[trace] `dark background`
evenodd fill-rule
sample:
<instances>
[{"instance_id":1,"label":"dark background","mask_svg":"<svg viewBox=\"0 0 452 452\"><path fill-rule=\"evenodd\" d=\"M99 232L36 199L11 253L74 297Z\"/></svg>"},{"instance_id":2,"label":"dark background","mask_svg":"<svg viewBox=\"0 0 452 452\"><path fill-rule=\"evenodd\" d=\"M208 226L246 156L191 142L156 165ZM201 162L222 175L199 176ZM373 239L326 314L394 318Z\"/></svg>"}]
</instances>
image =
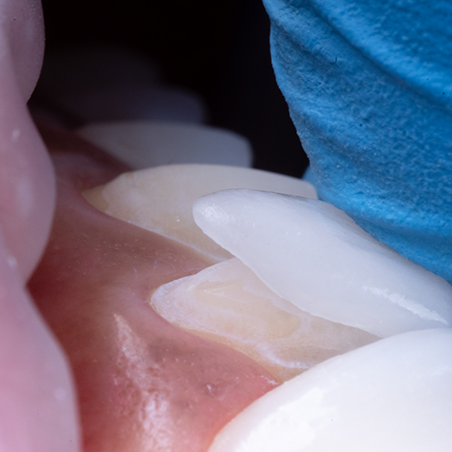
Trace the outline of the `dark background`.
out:
<instances>
[{"instance_id":1,"label":"dark background","mask_svg":"<svg viewBox=\"0 0 452 452\"><path fill-rule=\"evenodd\" d=\"M48 49L91 44L117 44L142 51L163 68L165 82L195 91L202 96L209 109L209 124L231 129L245 136L251 141L255 154L255 167L300 177L308 163L289 117L286 104L276 84L271 66L269 47L269 21L263 6L259 0L163 0L159 2L144 0L43 0L46 29L46 45Z\"/></svg>"}]
</instances>

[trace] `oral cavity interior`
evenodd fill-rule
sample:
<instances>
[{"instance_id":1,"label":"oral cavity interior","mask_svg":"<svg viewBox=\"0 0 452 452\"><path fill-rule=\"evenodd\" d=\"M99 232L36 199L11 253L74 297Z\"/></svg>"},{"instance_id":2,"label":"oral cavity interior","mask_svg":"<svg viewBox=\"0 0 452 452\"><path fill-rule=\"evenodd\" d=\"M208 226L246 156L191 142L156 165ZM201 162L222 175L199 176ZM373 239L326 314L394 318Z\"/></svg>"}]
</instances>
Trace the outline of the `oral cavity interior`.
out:
<instances>
[{"instance_id":1,"label":"oral cavity interior","mask_svg":"<svg viewBox=\"0 0 452 452\"><path fill-rule=\"evenodd\" d=\"M292 452L296 451L401 452L449 451L451 446L450 426L452 422L452 366L450 358L452 351L452 332L449 328L411 332L387 338L325 362L275 389L252 404L223 429L216 438L208 452Z\"/></svg>"},{"instance_id":2,"label":"oral cavity interior","mask_svg":"<svg viewBox=\"0 0 452 452\"><path fill-rule=\"evenodd\" d=\"M180 163L197 163L231 165L238 167L251 167L252 153L251 147L247 139L233 132L216 128L192 124L156 121L134 121L124 121L95 123L85 126L78 131L79 135L113 155L134 169L144 169L156 166Z\"/></svg>"},{"instance_id":3,"label":"oral cavity interior","mask_svg":"<svg viewBox=\"0 0 452 452\"><path fill-rule=\"evenodd\" d=\"M291 303L275 294L247 267L239 260L235 258L211 266L195 275L177 280L160 287L152 296L150 303L158 313L174 325L207 339L222 343L242 352L259 363L280 381L285 381L327 359L377 340L378 338L361 330L328 321L302 311Z\"/></svg>"},{"instance_id":4,"label":"oral cavity interior","mask_svg":"<svg viewBox=\"0 0 452 452\"><path fill-rule=\"evenodd\" d=\"M84 192L85 198L93 205L109 215L162 235L192 247L216 261L220 261L232 257L230 253L213 241L200 230L193 220L192 207L196 199L207 194L230 188L251 188L316 198L315 189L308 183L294 178L257 170L215 165L189 164L164 166L123 174L107 184Z\"/></svg>"},{"instance_id":5,"label":"oral cavity interior","mask_svg":"<svg viewBox=\"0 0 452 452\"><path fill-rule=\"evenodd\" d=\"M85 197L106 213L188 243L217 260L228 259L222 247L237 257L206 268L195 275L172 281L149 292L154 309L173 324L205 338L222 343L242 351L280 380L290 380L253 404L230 423L216 438L210 452L264 452L306 450L328 451L340 444L349 451L403 450L424 451L437 435L442 446L447 436L444 420L450 421L450 367L447 363L451 345L450 334L452 289L448 283L413 264L373 239L338 209L316 200L251 190L229 190L207 195L195 202L196 197L208 192L232 187L231 180L242 171L247 182L254 171L196 165L159 168L121 176L112 183L84 193ZM194 201L194 220L219 246L211 244L197 231L189 210ZM428 328L439 328L429 331L401 332ZM269 190L283 191L279 185ZM378 338L395 335L369 344Z\"/></svg>"},{"instance_id":6,"label":"oral cavity interior","mask_svg":"<svg viewBox=\"0 0 452 452\"><path fill-rule=\"evenodd\" d=\"M326 359L374 341L377 337L364 331L312 316L275 294L247 267L236 258L214 266L194 276L175 281L163 286L154 293L151 303L158 313L173 324L210 340L223 343L244 353L259 363L280 381L287 380ZM217 261L229 258L230 254L207 237L194 223L191 210L196 199L205 194L232 187L250 187L315 197L315 192L310 185L299 180L261 171L212 165L172 165L124 174L107 184L84 192L85 198L92 204L112 216L179 241L197 249Z\"/></svg>"},{"instance_id":7,"label":"oral cavity interior","mask_svg":"<svg viewBox=\"0 0 452 452\"><path fill-rule=\"evenodd\" d=\"M313 315L364 330L381 337L388 336L411 330L450 327L452 323L452 287L443 279L414 264L374 239L357 225L342 211L321 201L248 190L228 190L203 197L196 202L194 208L194 220L206 234L249 266L267 286L280 296Z\"/></svg>"},{"instance_id":8,"label":"oral cavity interior","mask_svg":"<svg viewBox=\"0 0 452 452\"><path fill-rule=\"evenodd\" d=\"M149 294L163 284L200 271L210 264L209 260L192 249L153 233L103 214L88 204L78 190L97 184L102 184L118 173L116 169L97 159L90 159L84 153L55 153L54 161L58 177L59 193L52 234L47 250L28 287L34 300L68 356L76 383L85 452L166 451L205 452L216 434L224 425L248 405L276 385L270 373L246 356L220 344L206 341L169 324L146 303Z\"/></svg>"}]
</instances>

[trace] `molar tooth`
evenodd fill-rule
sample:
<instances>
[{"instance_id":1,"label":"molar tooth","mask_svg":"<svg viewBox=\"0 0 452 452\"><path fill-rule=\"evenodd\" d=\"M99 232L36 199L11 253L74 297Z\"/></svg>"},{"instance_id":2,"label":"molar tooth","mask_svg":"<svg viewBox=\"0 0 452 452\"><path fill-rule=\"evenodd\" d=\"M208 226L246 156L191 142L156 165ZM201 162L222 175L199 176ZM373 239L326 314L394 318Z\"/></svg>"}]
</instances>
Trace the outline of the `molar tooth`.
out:
<instances>
[{"instance_id":1,"label":"molar tooth","mask_svg":"<svg viewBox=\"0 0 452 452\"><path fill-rule=\"evenodd\" d=\"M411 330L450 326L452 322L452 287L444 280L407 260L374 239L359 227L343 212L328 204L319 201L247 190L230 190L202 197L194 204L194 218L199 227L214 240L244 262L275 292L311 314L336 322L362 329L378 336L383 337Z\"/></svg>"},{"instance_id":2,"label":"molar tooth","mask_svg":"<svg viewBox=\"0 0 452 452\"><path fill-rule=\"evenodd\" d=\"M173 239L192 247L218 261L232 257L229 253L204 234L193 221L192 206L196 199L204 195L229 188L252 188L271 191L277 190L287 193L310 197L316 197L315 189L309 183L293 178L263 171L215 165L171 165L123 174L108 184L84 192L85 198L98 209L112 216Z\"/></svg>"},{"instance_id":3,"label":"molar tooth","mask_svg":"<svg viewBox=\"0 0 452 452\"><path fill-rule=\"evenodd\" d=\"M277 452L309 451L323 452L335 450L354 452L399 452L449 451L451 446L452 402L452 365L450 359L452 352L452 329L437 329L411 332L384 339L322 363L270 392L252 404L233 420L217 436L208 452Z\"/></svg>"},{"instance_id":4,"label":"molar tooth","mask_svg":"<svg viewBox=\"0 0 452 452\"><path fill-rule=\"evenodd\" d=\"M249 142L243 137L230 131L193 124L187 124L145 121L122 121L116 122L95 123L84 127L78 131L79 135L98 146L135 169L142 169L162 165L190 163L200 163L251 167L252 151Z\"/></svg>"},{"instance_id":5,"label":"molar tooth","mask_svg":"<svg viewBox=\"0 0 452 452\"><path fill-rule=\"evenodd\" d=\"M247 267L238 259L231 259L209 267L195 275L180 279L162 286L152 295L150 303L158 313L172 324L205 338L226 344L240 351L256 361L269 371L277 379L284 381L331 357L370 343L378 339L366 332L318 318L302 311L292 304L276 295Z\"/></svg>"}]
</instances>

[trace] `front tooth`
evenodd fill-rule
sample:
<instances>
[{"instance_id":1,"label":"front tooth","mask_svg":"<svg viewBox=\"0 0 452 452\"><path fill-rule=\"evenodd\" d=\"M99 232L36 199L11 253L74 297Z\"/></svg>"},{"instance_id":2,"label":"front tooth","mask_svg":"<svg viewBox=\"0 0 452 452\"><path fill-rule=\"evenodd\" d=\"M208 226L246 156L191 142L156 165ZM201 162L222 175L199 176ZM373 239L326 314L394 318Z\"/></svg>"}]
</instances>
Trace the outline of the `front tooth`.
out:
<instances>
[{"instance_id":1,"label":"front tooth","mask_svg":"<svg viewBox=\"0 0 452 452\"><path fill-rule=\"evenodd\" d=\"M193 221L192 206L196 199L204 195L229 188L254 188L262 190L276 191L310 197L316 197L315 189L309 183L293 178L263 171L214 165L171 165L124 174L106 185L83 192L86 199L97 208L112 216L173 239L192 247L218 261L232 257L229 253L203 234Z\"/></svg>"},{"instance_id":2,"label":"front tooth","mask_svg":"<svg viewBox=\"0 0 452 452\"><path fill-rule=\"evenodd\" d=\"M275 292L311 314L361 329L381 337L387 336L410 330L450 326L452 322L452 287L444 280L403 258L395 252L375 240L358 226L343 212L328 204L319 201L246 190L229 190L204 197L194 204L194 217L196 222L205 233L244 262Z\"/></svg>"},{"instance_id":3,"label":"front tooth","mask_svg":"<svg viewBox=\"0 0 452 452\"><path fill-rule=\"evenodd\" d=\"M252 404L221 431L208 452L300 452L304 451L321 452L335 451L360 452L398 452L402 451L423 452L431 450L445 452L451 450L452 436L450 428L452 424L452 329L438 329L406 333L385 339L325 362L275 389Z\"/></svg>"},{"instance_id":4,"label":"front tooth","mask_svg":"<svg viewBox=\"0 0 452 452\"><path fill-rule=\"evenodd\" d=\"M172 324L205 338L226 344L240 351L256 361L269 371L277 379L284 381L331 357L375 341L379 338L362 331L312 316L302 311L292 304L276 295L247 267L239 259L231 259L209 267L195 275L177 280L160 287L152 296L150 302L156 311Z\"/></svg>"},{"instance_id":5,"label":"front tooth","mask_svg":"<svg viewBox=\"0 0 452 452\"><path fill-rule=\"evenodd\" d=\"M134 169L143 169L155 166L186 163L201 163L250 167L252 162L252 151L249 142L244 138L232 132L216 128L191 124L172 123L145 121L122 121L116 122L95 123L84 127L78 131L81 136L103 149L120 160L130 165Z\"/></svg>"}]
</instances>

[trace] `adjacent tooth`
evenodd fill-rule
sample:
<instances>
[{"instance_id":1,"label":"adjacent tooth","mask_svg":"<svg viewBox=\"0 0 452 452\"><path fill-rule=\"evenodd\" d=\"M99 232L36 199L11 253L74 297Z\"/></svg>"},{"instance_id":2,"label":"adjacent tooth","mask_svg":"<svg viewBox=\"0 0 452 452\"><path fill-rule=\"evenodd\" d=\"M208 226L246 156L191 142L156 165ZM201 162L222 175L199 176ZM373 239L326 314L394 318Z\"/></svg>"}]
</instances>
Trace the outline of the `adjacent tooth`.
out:
<instances>
[{"instance_id":1,"label":"adjacent tooth","mask_svg":"<svg viewBox=\"0 0 452 452\"><path fill-rule=\"evenodd\" d=\"M107 185L83 192L86 199L100 210L112 216L173 239L192 247L216 260L221 260L232 257L229 253L204 234L193 221L192 206L196 199L204 195L228 188L254 188L262 190L275 191L309 197L316 197L315 189L308 183L297 179L268 172L243 168L209 165L171 165L123 174Z\"/></svg>"},{"instance_id":2,"label":"adjacent tooth","mask_svg":"<svg viewBox=\"0 0 452 452\"><path fill-rule=\"evenodd\" d=\"M358 226L343 212L328 204L319 201L248 190L230 190L203 197L194 204L194 220L206 234L245 263L276 293L309 313L332 321L359 328L381 337L387 336L410 330L450 326L452 322L452 287L445 281L402 257L392 250L375 240Z\"/></svg>"},{"instance_id":3,"label":"adjacent tooth","mask_svg":"<svg viewBox=\"0 0 452 452\"><path fill-rule=\"evenodd\" d=\"M80 134L88 139L92 138L97 139L102 133L95 128L101 127L95 122L102 121L104 125L106 121L130 121L137 120L162 121L192 123L201 123L205 121L207 115L205 106L200 97L186 90L159 86L134 85L115 87L108 86L89 91L78 93L69 92L59 97L58 102L64 110L70 112L72 116L89 123L94 123L81 129Z\"/></svg>"},{"instance_id":4,"label":"adjacent tooth","mask_svg":"<svg viewBox=\"0 0 452 452\"><path fill-rule=\"evenodd\" d=\"M226 344L244 353L267 369L273 376L281 381L287 380L331 357L370 343L378 339L366 332L312 316L302 311L267 288L257 276L238 259L231 259L210 267L193 276L180 279L160 287L152 296L150 302L156 311L171 323L202 337Z\"/></svg>"},{"instance_id":5,"label":"adjacent tooth","mask_svg":"<svg viewBox=\"0 0 452 452\"><path fill-rule=\"evenodd\" d=\"M196 94L185 89L163 86L159 82L159 69L147 56L131 50L118 47L94 46L92 47L50 52L46 57L46 64L38 88L38 94L49 101L62 113L69 114L71 118L86 123L98 121L139 120L179 121L194 123L203 123L207 116L207 110L201 98Z\"/></svg>"},{"instance_id":6,"label":"adjacent tooth","mask_svg":"<svg viewBox=\"0 0 452 452\"><path fill-rule=\"evenodd\" d=\"M431 450L445 452L451 450L452 397L452 329L439 329L406 333L382 340L325 362L273 390L252 404L221 431L208 452L325 452L336 451L359 452L398 452L402 451L423 452Z\"/></svg>"},{"instance_id":7,"label":"adjacent tooth","mask_svg":"<svg viewBox=\"0 0 452 452\"><path fill-rule=\"evenodd\" d=\"M232 132L211 127L189 124L143 121L123 121L92 124L82 128L78 133L83 137L129 165L135 169L143 169L155 166L186 163L201 163L250 167L252 162L252 152L249 142L244 138Z\"/></svg>"}]
</instances>

